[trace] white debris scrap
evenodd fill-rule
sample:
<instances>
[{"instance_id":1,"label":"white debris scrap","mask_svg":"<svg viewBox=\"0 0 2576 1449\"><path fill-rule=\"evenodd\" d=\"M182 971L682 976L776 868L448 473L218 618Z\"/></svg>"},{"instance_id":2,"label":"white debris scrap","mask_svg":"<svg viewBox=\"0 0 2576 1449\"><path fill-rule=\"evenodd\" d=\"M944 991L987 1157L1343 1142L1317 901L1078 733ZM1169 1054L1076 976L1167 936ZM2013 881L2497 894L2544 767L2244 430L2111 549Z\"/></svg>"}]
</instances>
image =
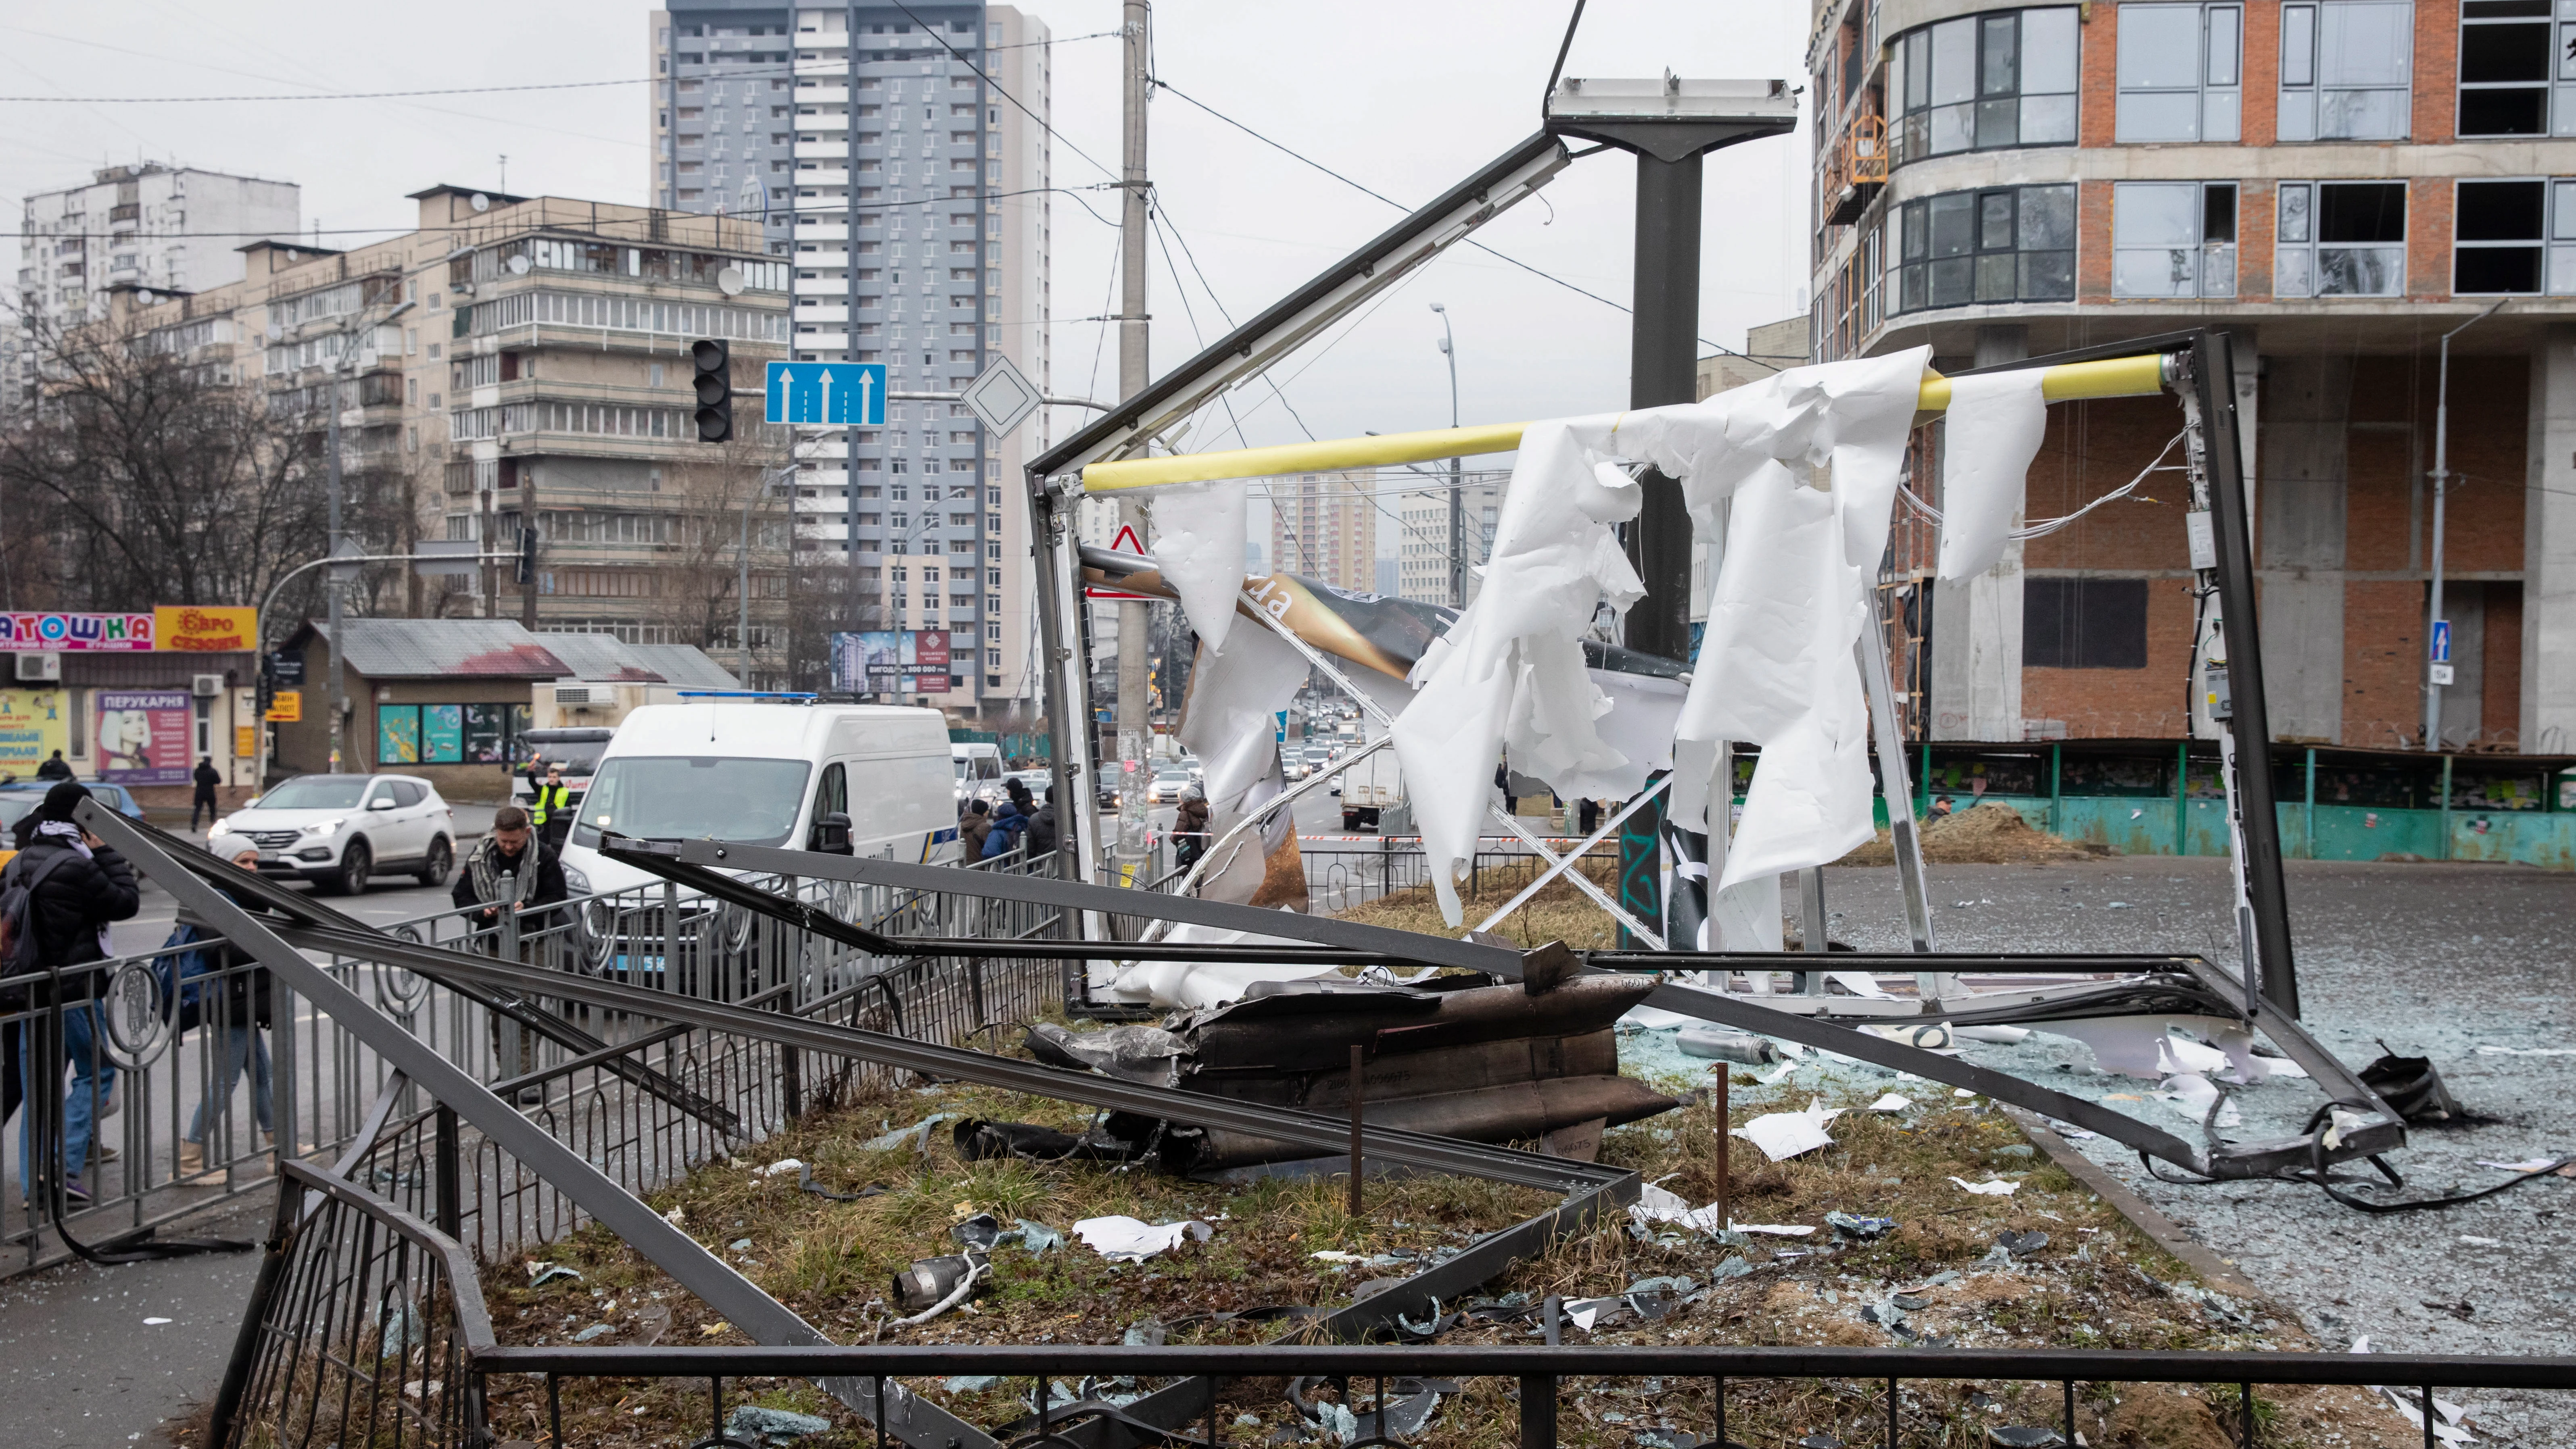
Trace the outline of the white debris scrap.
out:
<instances>
[{"instance_id":1,"label":"white debris scrap","mask_svg":"<svg viewBox=\"0 0 2576 1449\"><path fill-rule=\"evenodd\" d=\"M1981 1183L1971 1183L1952 1175L1949 1180L1967 1192L1984 1196L2010 1196L2018 1189L2019 1182L1993 1178Z\"/></svg>"},{"instance_id":2,"label":"white debris scrap","mask_svg":"<svg viewBox=\"0 0 2576 1449\"><path fill-rule=\"evenodd\" d=\"M1198 1219L1155 1225L1127 1216L1115 1215L1083 1220L1073 1225L1074 1236L1112 1262L1142 1262L1191 1240L1206 1242L1213 1238L1213 1226Z\"/></svg>"},{"instance_id":3,"label":"white debris scrap","mask_svg":"<svg viewBox=\"0 0 2576 1449\"><path fill-rule=\"evenodd\" d=\"M1911 1109L1915 1104L1912 1099L1895 1093L1888 1093L1870 1104L1867 1110L1882 1113L1898 1113Z\"/></svg>"},{"instance_id":4,"label":"white debris scrap","mask_svg":"<svg viewBox=\"0 0 2576 1449\"><path fill-rule=\"evenodd\" d=\"M1762 1150L1771 1161L1785 1160L1833 1144L1825 1126L1841 1111L1822 1107L1820 1101L1811 1099L1810 1107L1800 1112L1763 1114L1752 1119L1740 1128L1733 1129L1731 1135L1744 1138Z\"/></svg>"}]
</instances>

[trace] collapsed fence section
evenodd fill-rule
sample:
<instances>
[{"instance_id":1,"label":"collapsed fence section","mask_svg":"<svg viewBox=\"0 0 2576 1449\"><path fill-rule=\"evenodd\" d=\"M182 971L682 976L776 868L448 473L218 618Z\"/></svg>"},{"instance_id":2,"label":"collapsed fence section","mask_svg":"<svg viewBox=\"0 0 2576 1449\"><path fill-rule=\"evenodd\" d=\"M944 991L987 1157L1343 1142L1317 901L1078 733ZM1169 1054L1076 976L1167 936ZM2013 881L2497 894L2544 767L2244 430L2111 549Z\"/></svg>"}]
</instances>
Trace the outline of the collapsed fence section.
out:
<instances>
[{"instance_id":1,"label":"collapsed fence section","mask_svg":"<svg viewBox=\"0 0 2576 1449\"><path fill-rule=\"evenodd\" d=\"M47 1003L0 1014L0 1034L64 1046L30 1074L47 1131L0 1137L7 1178L46 1186L14 1203L0 1238L14 1272L70 1258L64 1234L89 1244L157 1228L269 1186L271 1161L374 1144L356 1179L424 1215L450 1180L462 1215L447 1227L482 1253L551 1238L581 1221L568 1200L468 1128L453 1145L454 1172L441 1171L434 1108L416 1089L383 1098L394 1071L353 1035L217 940L180 943L94 965L101 988L48 972L0 983L0 993ZM846 1060L810 1062L791 1047L672 1028L647 1018L453 988L399 967L325 953L314 957L330 974L639 1194L861 1087L877 1069ZM448 911L391 926L394 938L560 972L884 1031L942 1045L990 1044L1000 1030L1062 1003L1071 966L1037 957L871 955L776 920L659 885L508 912ZM1048 938L1062 928L1057 910L963 893L770 878L764 885L890 934L1004 941ZM1055 857L986 861L975 874L1052 874Z\"/></svg>"}]
</instances>

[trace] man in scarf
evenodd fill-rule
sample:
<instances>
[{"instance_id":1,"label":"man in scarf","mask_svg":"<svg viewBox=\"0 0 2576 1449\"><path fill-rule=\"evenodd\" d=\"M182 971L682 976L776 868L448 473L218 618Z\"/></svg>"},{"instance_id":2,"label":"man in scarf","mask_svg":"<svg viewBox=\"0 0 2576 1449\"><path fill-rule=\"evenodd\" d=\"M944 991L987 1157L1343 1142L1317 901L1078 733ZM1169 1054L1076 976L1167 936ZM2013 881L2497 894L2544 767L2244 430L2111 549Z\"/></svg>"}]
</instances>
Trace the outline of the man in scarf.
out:
<instances>
[{"instance_id":1,"label":"man in scarf","mask_svg":"<svg viewBox=\"0 0 2576 1449\"><path fill-rule=\"evenodd\" d=\"M18 851L0 881L29 890L25 923L35 968L56 968L59 974L28 987L26 998L0 1002L0 1009L46 1011L60 1001L61 1013L9 1027L18 1064L10 1082L24 1102L19 1159L30 1182L58 1174L67 1205L77 1208L91 1201L81 1182L96 1119L112 1111L115 1067L97 1048L101 1025L93 1003L105 988L102 972L66 970L114 956L108 923L135 917L140 905L135 871L119 854L73 821L73 811L91 793L75 781L61 781L15 826ZM59 1154L30 1152L29 1129L41 1112ZM73 1070L72 1084L55 1120L53 1094L66 1064Z\"/></svg>"},{"instance_id":2,"label":"man in scarf","mask_svg":"<svg viewBox=\"0 0 2576 1449\"><path fill-rule=\"evenodd\" d=\"M488 954L500 955L505 909L517 913L521 960L534 962L533 936L546 925L551 915L538 909L564 902L570 894L560 862L535 835L527 810L506 805L495 812L492 827L467 858L452 891L453 904L468 911L478 947ZM489 1020L497 1081L524 1074L536 1067L536 1033L523 1025L507 1032L497 1014Z\"/></svg>"}]
</instances>

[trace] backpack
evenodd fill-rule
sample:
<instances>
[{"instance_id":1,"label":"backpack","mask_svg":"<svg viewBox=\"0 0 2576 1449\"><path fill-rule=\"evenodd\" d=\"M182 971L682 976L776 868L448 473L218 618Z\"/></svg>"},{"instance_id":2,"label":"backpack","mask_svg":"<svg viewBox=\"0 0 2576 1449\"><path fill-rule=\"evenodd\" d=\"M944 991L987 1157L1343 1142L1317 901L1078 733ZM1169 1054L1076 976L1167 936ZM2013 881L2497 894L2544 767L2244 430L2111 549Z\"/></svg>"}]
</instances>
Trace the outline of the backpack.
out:
<instances>
[{"instance_id":1,"label":"backpack","mask_svg":"<svg viewBox=\"0 0 2576 1449\"><path fill-rule=\"evenodd\" d=\"M33 895L53 870L71 856L69 851L55 851L41 865L31 866L23 850L0 870L0 979L24 976L43 970L32 915ZM31 987L23 983L0 988L0 1012L20 1012L32 1005Z\"/></svg>"},{"instance_id":2,"label":"backpack","mask_svg":"<svg viewBox=\"0 0 2576 1449\"><path fill-rule=\"evenodd\" d=\"M175 1016L176 1028L183 1032L199 1025L204 1015L202 1000L207 984L201 979L218 969L210 960L214 953L204 944L194 951L176 952L171 949L214 940L193 923L177 923L163 945L165 953L154 963L161 990L165 1019Z\"/></svg>"}]
</instances>

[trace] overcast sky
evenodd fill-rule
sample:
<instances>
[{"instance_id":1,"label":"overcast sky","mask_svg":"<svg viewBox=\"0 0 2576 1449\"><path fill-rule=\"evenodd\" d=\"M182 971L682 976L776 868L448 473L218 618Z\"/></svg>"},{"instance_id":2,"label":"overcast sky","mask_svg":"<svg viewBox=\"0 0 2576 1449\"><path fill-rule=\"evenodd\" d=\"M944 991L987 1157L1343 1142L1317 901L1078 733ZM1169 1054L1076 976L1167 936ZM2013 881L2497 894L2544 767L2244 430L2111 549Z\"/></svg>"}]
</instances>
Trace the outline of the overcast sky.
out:
<instances>
[{"instance_id":1,"label":"overcast sky","mask_svg":"<svg viewBox=\"0 0 2576 1449\"><path fill-rule=\"evenodd\" d=\"M405 193L440 181L501 188L511 191L641 203L648 173L646 87L619 86L398 100L222 101L157 104L0 102L0 190L15 196L86 180L89 167L144 158L299 182L306 225L344 247L410 225ZM1400 202L1425 201L1532 132L1569 0L1260 3L1166 0L1155 8L1155 70L1162 79L1249 127ZM225 96L635 80L648 73L647 7L629 0L455 1L427 10L294 0L113 0L100 6L13 9L0 27L0 94L16 97ZM1620 407L1627 393L1627 315L1463 247L1406 281L1329 351L1312 349L1275 372L1287 395L1241 417L1242 439L1253 444L1333 436L1447 425L1450 387L1429 302L1446 303L1458 335L1460 413L1472 424ZM1161 371L1391 223L1399 213L1165 94L1153 107L1150 167L1185 282L1154 254L1154 362ZM1737 348L1748 326L1796 313L1804 303L1806 218L1804 131L1715 154L1707 164L1701 336ZM1793 0L1687 4L1594 0L1566 67L1572 75L1798 78L1808 6ZM1603 297L1628 300L1634 162L1608 152L1582 161L1479 234L1493 248ZM1117 42L1088 36L1118 25L1116 0L1039 0L1029 6L1056 34L1053 183L1090 188L1117 162ZM1113 194L1083 191L1055 198L1052 312L1066 320L1111 312L1115 229L1087 218L1079 202L1114 220ZM1115 344L1097 322L1055 324L1053 391L1106 397L1115 384ZM1200 426L1185 448L1238 446L1222 421Z\"/></svg>"}]
</instances>

